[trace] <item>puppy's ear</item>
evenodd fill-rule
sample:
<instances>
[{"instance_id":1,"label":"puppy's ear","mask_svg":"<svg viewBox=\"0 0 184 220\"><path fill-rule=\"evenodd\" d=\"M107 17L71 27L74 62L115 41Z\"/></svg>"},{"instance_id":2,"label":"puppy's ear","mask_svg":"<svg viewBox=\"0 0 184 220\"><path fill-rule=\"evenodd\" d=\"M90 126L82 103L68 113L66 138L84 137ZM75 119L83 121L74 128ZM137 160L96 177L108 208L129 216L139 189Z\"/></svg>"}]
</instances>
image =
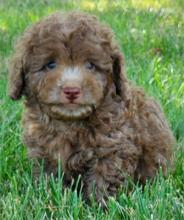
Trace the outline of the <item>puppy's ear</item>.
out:
<instances>
[{"instance_id":1,"label":"puppy's ear","mask_svg":"<svg viewBox=\"0 0 184 220\"><path fill-rule=\"evenodd\" d=\"M10 98L14 100L18 100L22 96L24 84L24 75L23 60L23 56L20 51L16 53L15 54L12 58L9 65L9 94Z\"/></svg>"},{"instance_id":2,"label":"puppy's ear","mask_svg":"<svg viewBox=\"0 0 184 220\"><path fill-rule=\"evenodd\" d=\"M126 76L124 72L124 60L122 54L119 52L112 55L113 67L113 79L116 89L116 94L120 96L123 100L127 100L128 96L128 82Z\"/></svg>"}]
</instances>

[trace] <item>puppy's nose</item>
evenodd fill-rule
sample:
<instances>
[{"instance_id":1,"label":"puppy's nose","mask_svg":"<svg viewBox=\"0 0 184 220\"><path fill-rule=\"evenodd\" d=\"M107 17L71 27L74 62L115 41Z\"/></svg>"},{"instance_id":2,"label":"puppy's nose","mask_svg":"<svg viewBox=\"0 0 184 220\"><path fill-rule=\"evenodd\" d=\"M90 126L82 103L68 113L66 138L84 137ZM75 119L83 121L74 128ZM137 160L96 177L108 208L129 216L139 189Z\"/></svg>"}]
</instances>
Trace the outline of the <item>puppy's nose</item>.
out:
<instances>
[{"instance_id":1,"label":"puppy's nose","mask_svg":"<svg viewBox=\"0 0 184 220\"><path fill-rule=\"evenodd\" d=\"M66 87L62 89L64 90L63 91L66 96L66 98L72 101L73 100L77 99L79 97L81 90L80 92L80 88L76 87Z\"/></svg>"}]
</instances>

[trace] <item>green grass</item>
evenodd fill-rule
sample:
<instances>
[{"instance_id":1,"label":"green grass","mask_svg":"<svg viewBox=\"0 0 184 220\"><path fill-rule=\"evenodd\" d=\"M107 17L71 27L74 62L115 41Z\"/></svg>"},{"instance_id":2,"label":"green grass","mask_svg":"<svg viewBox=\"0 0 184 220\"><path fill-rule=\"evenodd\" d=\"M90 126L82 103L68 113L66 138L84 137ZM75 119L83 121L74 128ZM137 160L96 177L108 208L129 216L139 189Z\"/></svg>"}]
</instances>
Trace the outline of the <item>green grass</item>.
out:
<instances>
[{"instance_id":1,"label":"green grass","mask_svg":"<svg viewBox=\"0 0 184 220\"><path fill-rule=\"evenodd\" d=\"M151 219L155 220L160 219L184 219L184 106L184 17L183 13L184 9L184 4L182 0L142 0L91 1L31 0L1 0L0 3L0 220L43 219L132 219L138 220ZM125 189L120 191L117 199L109 199L109 212L104 211L94 203L89 207L81 200L81 195L77 195L76 191L66 190L62 190L62 179L60 176L56 179L51 178L48 183L43 175L38 184L34 183L31 170L31 163L27 160L26 151L21 141L21 128L20 124L22 108L22 102L12 102L7 96L7 68L9 56L11 55L14 42L21 34L26 27L36 21L41 17L47 15L56 10L62 10L67 11L76 9L89 12L97 15L101 21L109 24L113 29L125 55L127 72L129 78L133 80L135 84L143 86L147 93L155 97L162 105L172 128L177 139L177 144L174 149L175 155L175 167L174 172L164 179L160 173L153 184L154 185L147 184L144 190L132 183L131 191L127 193Z\"/></svg>"}]
</instances>

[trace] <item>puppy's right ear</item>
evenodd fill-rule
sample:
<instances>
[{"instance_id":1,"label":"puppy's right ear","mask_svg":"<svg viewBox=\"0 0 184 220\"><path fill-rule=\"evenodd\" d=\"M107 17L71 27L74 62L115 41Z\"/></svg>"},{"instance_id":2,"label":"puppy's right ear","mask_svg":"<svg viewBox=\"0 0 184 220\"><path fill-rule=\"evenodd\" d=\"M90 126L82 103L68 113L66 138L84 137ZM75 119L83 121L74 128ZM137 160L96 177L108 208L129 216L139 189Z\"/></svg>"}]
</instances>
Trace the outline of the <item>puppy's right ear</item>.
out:
<instances>
[{"instance_id":1,"label":"puppy's right ear","mask_svg":"<svg viewBox=\"0 0 184 220\"><path fill-rule=\"evenodd\" d=\"M22 96L24 84L24 76L23 59L23 55L19 52L17 53L15 53L15 54L12 58L9 65L9 94L10 98L14 100L18 100Z\"/></svg>"}]
</instances>

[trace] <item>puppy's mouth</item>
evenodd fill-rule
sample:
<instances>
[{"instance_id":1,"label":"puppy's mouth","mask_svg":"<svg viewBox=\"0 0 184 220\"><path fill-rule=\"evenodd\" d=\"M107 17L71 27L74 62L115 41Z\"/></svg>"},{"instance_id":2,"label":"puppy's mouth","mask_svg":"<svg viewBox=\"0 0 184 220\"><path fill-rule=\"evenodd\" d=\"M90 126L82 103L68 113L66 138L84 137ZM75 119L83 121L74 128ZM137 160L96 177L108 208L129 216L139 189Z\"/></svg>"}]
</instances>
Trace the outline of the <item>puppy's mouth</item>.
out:
<instances>
[{"instance_id":1,"label":"puppy's mouth","mask_svg":"<svg viewBox=\"0 0 184 220\"><path fill-rule=\"evenodd\" d=\"M50 107L50 109L52 113L52 115L57 117L58 119L60 118L64 120L78 120L86 118L92 113L95 108L93 105L84 105L73 103L67 103L69 104L64 104L54 105Z\"/></svg>"}]
</instances>

